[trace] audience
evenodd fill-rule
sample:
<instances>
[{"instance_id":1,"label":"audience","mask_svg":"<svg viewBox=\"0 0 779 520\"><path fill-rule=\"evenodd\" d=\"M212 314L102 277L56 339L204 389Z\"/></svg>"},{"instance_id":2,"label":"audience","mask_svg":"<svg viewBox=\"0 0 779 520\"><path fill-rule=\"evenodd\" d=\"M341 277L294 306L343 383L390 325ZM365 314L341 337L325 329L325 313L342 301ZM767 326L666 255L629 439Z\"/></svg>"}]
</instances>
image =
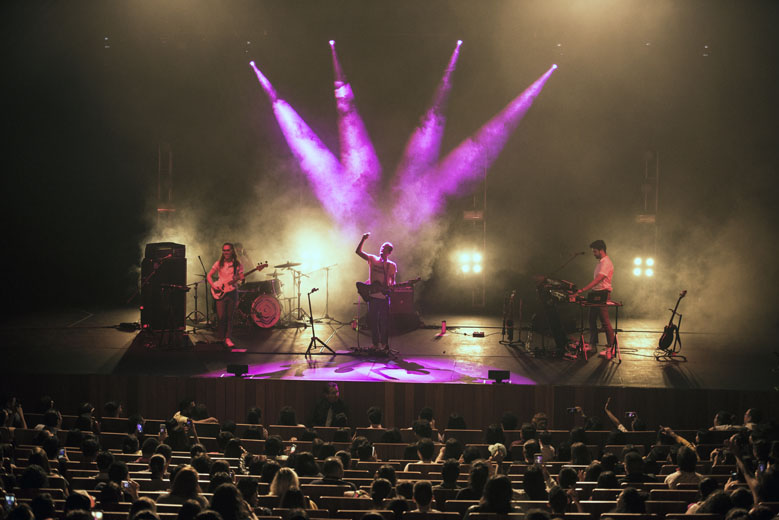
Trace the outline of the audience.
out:
<instances>
[{"instance_id":1,"label":"audience","mask_svg":"<svg viewBox=\"0 0 779 520\"><path fill-rule=\"evenodd\" d=\"M676 489L698 484L699 500L689 506L688 513L711 513L725 520L769 520L775 513L763 504L779 501L779 478L776 467L779 450L777 427L751 406L737 422L729 412L717 412L711 428L696 432L695 443L717 444L726 430L733 434L718 450L699 446L664 426L648 441L644 423L631 411L625 426L610 412L608 400L604 409L624 442L617 451L625 465L612 453L595 451L589 444L603 444L603 434L573 427L567 440L555 450L546 415L541 411L517 430L519 420L513 412L504 412L500 422L483 429L488 446L464 446L451 437L442 446L431 408L423 408L411 428L417 439L405 461L404 471L421 471L424 476L398 481L395 465L381 464L370 486L371 507L403 514L412 498L416 512L435 513L434 496L439 497L438 509L443 509L444 497L479 501L465 513L486 512L504 514L515 511L510 500L546 501L548 510L557 516L581 509L576 490L578 481L596 482L598 488L622 489L614 502L612 513L646 514L647 484L657 482L660 474L666 487ZM354 482L368 489L363 476L343 477L355 459L370 467L381 458L366 437L351 437L344 411L334 412L339 398L336 384L328 384L322 402L321 420L338 427L344 439L351 439L351 451L338 451L311 429L297 442L306 447L286 457L282 438L268 435L260 424L261 411L250 407L246 420L255 433L245 438L265 439L263 455L254 443L243 443L235 434L247 430L228 419L206 437L218 436L219 454L239 463L211 459L197 436L195 421L217 423L202 406L186 400L168 424L167 436L139 432L136 425L158 425L158 421L145 422L139 414L127 420L128 435L111 446L120 450L100 451L100 434L89 402L79 406L77 415L62 415L47 396L36 419L38 434L28 437L36 444L24 455L15 454L11 443L16 426L3 428L3 487L14 489L22 503L0 518L90 520L95 500L80 487L84 474L93 475L94 484L88 484L101 509L127 512L127 520L158 520L156 505L145 493L162 492L156 503L178 505L177 514L181 520L252 520L271 511L260 506L260 483L266 483L275 504L303 518L318 505L303 493L298 475L313 485L341 486L346 496L367 496ZM523 448L526 461L520 466L504 463L506 439ZM0 423L9 425L24 412L10 399L0 414ZM367 414L371 428L383 429L382 410L374 405ZM446 429L465 429L464 418L452 412ZM75 424L79 427L67 432L69 449L65 456L59 454L59 439ZM297 425L294 410L285 406L280 422ZM122 414L119 403L106 403L104 418ZM470 464L467 487L460 489L460 464ZM400 430L392 428L383 432L395 445L401 442ZM179 461L183 454L192 465L179 465L166 472L174 453ZM550 513L533 509L525 519L545 520ZM209 478L210 504L201 493L200 482ZM129 462L149 464L146 470L127 471ZM51 481L64 486L59 496L48 490ZM738 468L722 489L727 466ZM513 487L506 474L521 475ZM644 442L647 446L631 446L625 441ZM559 465L568 459L578 469ZM60 475L51 461L59 458ZM491 459L480 460L486 447ZM213 446L214 439L202 439L206 446ZM76 486L68 483L77 474Z\"/></svg>"}]
</instances>

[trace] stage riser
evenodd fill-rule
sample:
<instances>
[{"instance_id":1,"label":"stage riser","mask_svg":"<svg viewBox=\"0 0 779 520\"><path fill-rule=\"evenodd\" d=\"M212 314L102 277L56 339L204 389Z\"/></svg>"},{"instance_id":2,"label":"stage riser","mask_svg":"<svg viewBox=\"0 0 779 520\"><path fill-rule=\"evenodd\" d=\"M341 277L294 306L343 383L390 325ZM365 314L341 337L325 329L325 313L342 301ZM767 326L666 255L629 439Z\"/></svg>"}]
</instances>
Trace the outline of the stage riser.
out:
<instances>
[{"instance_id":1,"label":"stage riser","mask_svg":"<svg viewBox=\"0 0 779 520\"><path fill-rule=\"evenodd\" d=\"M351 426L367 426L366 409L374 404L384 408L384 426L408 426L423 406L433 407L439 428L443 428L450 413L456 412L464 417L469 428L483 428L499 420L504 411L513 410L521 422L529 420L536 411L544 411L549 415L550 429L570 429L573 419L565 410L576 405L582 406L587 414L604 418L603 406L607 398L612 397L610 408L621 419L626 411L637 411L651 427L660 424L680 429L696 429L710 426L715 412L722 409L741 415L749 407L761 408L767 417L778 417L779 403L772 391L684 390L648 388L488 385L342 382L341 397L349 404ZM0 386L3 395L16 395L21 399L26 411L34 412L40 395L51 394L61 412L73 414L80 402L90 401L99 411L108 400L120 400L128 413L139 412L145 417L158 419L172 416L181 400L187 397L206 404L210 414L221 420L244 421L248 406L260 406L265 424L275 423L281 406L290 405L297 411L299 421L308 423L315 402L321 397L323 383L315 381L249 380L234 378L213 379L177 377L42 375L9 375L3 377Z\"/></svg>"}]
</instances>

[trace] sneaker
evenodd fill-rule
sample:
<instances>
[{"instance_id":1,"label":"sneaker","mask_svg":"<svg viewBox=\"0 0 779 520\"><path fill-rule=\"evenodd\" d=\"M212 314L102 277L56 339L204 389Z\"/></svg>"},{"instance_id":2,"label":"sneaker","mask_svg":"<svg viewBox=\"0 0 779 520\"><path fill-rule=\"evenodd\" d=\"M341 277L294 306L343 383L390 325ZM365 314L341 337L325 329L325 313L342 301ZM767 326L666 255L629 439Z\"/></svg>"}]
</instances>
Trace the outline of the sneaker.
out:
<instances>
[{"instance_id":1,"label":"sneaker","mask_svg":"<svg viewBox=\"0 0 779 520\"><path fill-rule=\"evenodd\" d=\"M233 348L235 345L231 339L230 338L226 338L224 342L225 342L225 345L229 348Z\"/></svg>"}]
</instances>

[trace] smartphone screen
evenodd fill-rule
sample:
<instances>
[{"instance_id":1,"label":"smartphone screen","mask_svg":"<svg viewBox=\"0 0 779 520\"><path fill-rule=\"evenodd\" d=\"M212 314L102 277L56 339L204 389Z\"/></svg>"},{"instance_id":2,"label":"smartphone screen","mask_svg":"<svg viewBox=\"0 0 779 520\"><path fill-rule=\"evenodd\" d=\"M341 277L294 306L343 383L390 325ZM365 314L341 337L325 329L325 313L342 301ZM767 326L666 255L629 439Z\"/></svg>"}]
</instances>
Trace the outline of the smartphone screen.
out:
<instances>
[{"instance_id":1,"label":"smartphone screen","mask_svg":"<svg viewBox=\"0 0 779 520\"><path fill-rule=\"evenodd\" d=\"M142 425L140 423L138 424L137 425L137 429L138 433L141 433L143 429Z\"/></svg>"},{"instance_id":2,"label":"smartphone screen","mask_svg":"<svg viewBox=\"0 0 779 520\"><path fill-rule=\"evenodd\" d=\"M14 508L16 503L16 498L14 494L6 494L5 499L5 503L6 509L10 510Z\"/></svg>"},{"instance_id":3,"label":"smartphone screen","mask_svg":"<svg viewBox=\"0 0 779 520\"><path fill-rule=\"evenodd\" d=\"M535 462L538 464L542 464L543 462L543 455L541 454L536 454L535 457Z\"/></svg>"},{"instance_id":4,"label":"smartphone screen","mask_svg":"<svg viewBox=\"0 0 779 520\"><path fill-rule=\"evenodd\" d=\"M160 429L159 429L161 433L166 431L166 427L164 423L162 424L160 424Z\"/></svg>"},{"instance_id":5,"label":"smartphone screen","mask_svg":"<svg viewBox=\"0 0 779 520\"><path fill-rule=\"evenodd\" d=\"M65 449L63 448L59 450L59 457L64 457L66 456Z\"/></svg>"},{"instance_id":6,"label":"smartphone screen","mask_svg":"<svg viewBox=\"0 0 779 520\"><path fill-rule=\"evenodd\" d=\"M91 513L94 520L102 520L103 518L103 512L101 511L92 511Z\"/></svg>"}]
</instances>

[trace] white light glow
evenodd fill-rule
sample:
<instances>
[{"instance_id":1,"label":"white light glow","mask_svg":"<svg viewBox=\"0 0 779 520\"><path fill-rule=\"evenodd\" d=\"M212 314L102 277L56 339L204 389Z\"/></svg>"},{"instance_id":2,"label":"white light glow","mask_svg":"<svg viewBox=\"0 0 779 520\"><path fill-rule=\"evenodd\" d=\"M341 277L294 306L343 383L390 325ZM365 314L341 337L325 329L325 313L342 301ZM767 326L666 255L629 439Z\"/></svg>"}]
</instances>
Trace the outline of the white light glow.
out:
<instances>
[{"instance_id":1,"label":"white light glow","mask_svg":"<svg viewBox=\"0 0 779 520\"><path fill-rule=\"evenodd\" d=\"M654 259L652 258L648 258L646 261L646 265L649 266L653 266L654 264Z\"/></svg>"},{"instance_id":2,"label":"white light glow","mask_svg":"<svg viewBox=\"0 0 779 520\"><path fill-rule=\"evenodd\" d=\"M482 261L482 257L481 253L477 253L479 252L475 253L474 253L472 258L474 263L475 262L478 263Z\"/></svg>"},{"instance_id":3,"label":"white light glow","mask_svg":"<svg viewBox=\"0 0 779 520\"><path fill-rule=\"evenodd\" d=\"M459 258L460 262L463 263L467 263L471 261L471 256L469 253L463 252L464 253L460 253Z\"/></svg>"},{"instance_id":4,"label":"white light glow","mask_svg":"<svg viewBox=\"0 0 779 520\"><path fill-rule=\"evenodd\" d=\"M482 271L482 267L480 264L476 264L475 266L474 264L473 271L475 273L479 273Z\"/></svg>"},{"instance_id":5,"label":"white light glow","mask_svg":"<svg viewBox=\"0 0 779 520\"><path fill-rule=\"evenodd\" d=\"M640 257L636 257L634 260L634 265L640 266L642 263L642 259Z\"/></svg>"},{"instance_id":6,"label":"white light glow","mask_svg":"<svg viewBox=\"0 0 779 520\"><path fill-rule=\"evenodd\" d=\"M644 273L647 277L651 277L655 274L654 273L653 269L646 269L644 272Z\"/></svg>"},{"instance_id":7,"label":"white light glow","mask_svg":"<svg viewBox=\"0 0 779 520\"><path fill-rule=\"evenodd\" d=\"M642 270L640 268L636 267L635 269L634 267L633 273L635 276L639 276L642 274Z\"/></svg>"},{"instance_id":8,"label":"white light glow","mask_svg":"<svg viewBox=\"0 0 779 520\"><path fill-rule=\"evenodd\" d=\"M468 273L471 271L471 267L470 264L463 264L461 267L462 272L464 273Z\"/></svg>"}]
</instances>

